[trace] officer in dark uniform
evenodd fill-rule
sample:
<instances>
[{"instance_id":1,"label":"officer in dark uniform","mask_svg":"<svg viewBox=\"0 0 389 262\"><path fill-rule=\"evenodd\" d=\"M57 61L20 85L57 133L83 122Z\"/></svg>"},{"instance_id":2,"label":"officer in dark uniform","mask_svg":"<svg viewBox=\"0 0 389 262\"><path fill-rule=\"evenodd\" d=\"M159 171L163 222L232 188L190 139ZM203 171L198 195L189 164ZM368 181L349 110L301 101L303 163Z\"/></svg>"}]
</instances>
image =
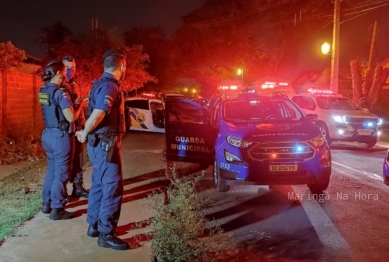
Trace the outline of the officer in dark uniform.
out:
<instances>
[{"instance_id":1,"label":"officer in dark uniform","mask_svg":"<svg viewBox=\"0 0 389 262\"><path fill-rule=\"evenodd\" d=\"M52 61L46 65L42 79L46 83L41 88L39 94L39 103L41 103L43 119L45 127L42 134L42 145L47 155L47 171L45 177L42 195L43 200L42 213L50 214L49 218L53 220L60 220L72 218L74 214L63 209L67 199L66 186L70 173L71 162L71 153L74 143L74 139L69 131L70 123L73 123L78 116L79 110L74 111L72 103L69 94L63 86L66 81L66 66L60 61Z\"/></svg>"},{"instance_id":2,"label":"officer in dark uniform","mask_svg":"<svg viewBox=\"0 0 389 262\"><path fill-rule=\"evenodd\" d=\"M84 130L77 132L77 137L80 142L84 142L88 139L88 154L93 166L92 179L92 184L89 192L87 224L89 224L87 235L91 237L98 237L98 246L120 250L125 250L129 248L129 244L116 236L116 230L120 215L122 202L123 188L122 168L120 147L121 141L121 135L125 132L124 105L123 93L119 90L119 83L125 75L126 65L126 55L121 49L110 49L103 55L104 67L104 72L101 78L93 83L89 98L89 104L87 112L87 120Z\"/></svg>"},{"instance_id":3,"label":"officer in dark uniform","mask_svg":"<svg viewBox=\"0 0 389 262\"><path fill-rule=\"evenodd\" d=\"M75 140L74 151L72 154L73 155L71 172L70 177L70 181L73 185L72 196L75 197L81 197L88 198L88 191L84 187L83 178L84 150L84 145L77 140ZM77 84L74 78L76 71L76 62L74 58L70 56L66 56L62 58L62 61L66 67L67 84L66 86L72 100L74 108L77 109L81 104L81 98L79 94ZM86 118L85 120L84 110L80 110L79 118L73 123L75 124L71 127L77 131L81 130L85 124Z\"/></svg>"}]
</instances>

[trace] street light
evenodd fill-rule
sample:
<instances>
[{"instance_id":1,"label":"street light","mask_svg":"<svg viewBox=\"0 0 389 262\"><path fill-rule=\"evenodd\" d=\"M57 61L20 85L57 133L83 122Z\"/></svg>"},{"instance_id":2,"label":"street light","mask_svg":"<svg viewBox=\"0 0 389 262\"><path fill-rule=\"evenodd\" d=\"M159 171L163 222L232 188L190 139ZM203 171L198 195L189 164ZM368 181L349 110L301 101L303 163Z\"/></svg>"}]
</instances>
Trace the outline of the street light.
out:
<instances>
[{"instance_id":1,"label":"street light","mask_svg":"<svg viewBox=\"0 0 389 262\"><path fill-rule=\"evenodd\" d=\"M242 76L242 82L243 80L243 69L240 68L237 70L237 74Z\"/></svg>"},{"instance_id":2,"label":"street light","mask_svg":"<svg viewBox=\"0 0 389 262\"><path fill-rule=\"evenodd\" d=\"M321 52L326 55L329 55L331 50L331 45L329 43L325 42L324 42L321 47Z\"/></svg>"}]
</instances>

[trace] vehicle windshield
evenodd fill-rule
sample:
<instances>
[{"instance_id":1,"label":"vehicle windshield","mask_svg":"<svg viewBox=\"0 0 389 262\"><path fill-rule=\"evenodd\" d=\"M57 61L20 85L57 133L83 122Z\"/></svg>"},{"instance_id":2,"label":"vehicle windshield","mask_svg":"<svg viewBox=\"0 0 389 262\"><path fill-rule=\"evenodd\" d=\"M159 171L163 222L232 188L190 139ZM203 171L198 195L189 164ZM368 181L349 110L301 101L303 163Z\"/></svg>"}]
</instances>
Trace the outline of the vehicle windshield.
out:
<instances>
[{"instance_id":1,"label":"vehicle windshield","mask_svg":"<svg viewBox=\"0 0 389 262\"><path fill-rule=\"evenodd\" d=\"M255 99L253 100L247 99L243 100L238 100L226 101L224 107L223 116L225 121L241 123L246 122L263 122L286 121L299 121L303 117L303 113L289 100L275 99Z\"/></svg>"},{"instance_id":2,"label":"vehicle windshield","mask_svg":"<svg viewBox=\"0 0 389 262\"><path fill-rule=\"evenodd\" d=\"M342 97L318 97L317 100L318 106L323 109L327 109L344 110L358 110L358 109L351 101L346 98Z\"/></svg>"}]
</instances>

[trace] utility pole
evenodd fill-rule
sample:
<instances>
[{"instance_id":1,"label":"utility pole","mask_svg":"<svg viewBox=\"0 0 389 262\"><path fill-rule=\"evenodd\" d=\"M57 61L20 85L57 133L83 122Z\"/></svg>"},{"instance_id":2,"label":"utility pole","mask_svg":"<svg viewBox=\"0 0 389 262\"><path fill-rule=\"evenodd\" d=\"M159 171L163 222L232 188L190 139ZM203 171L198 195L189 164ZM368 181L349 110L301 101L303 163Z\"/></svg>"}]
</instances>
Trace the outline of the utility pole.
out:
<instances>
[{"instance_id":1,"label":"utility pole","mask_svg":"<svg viewBox=\"0 0 389 262\"><path fill-rule=\"evenodd\" d=\"M338 93L339 77L339 44L340 22L340 6L341 0L334 0L334 12L333 33L332 45L331 60L331 71L330 88L333 92L334 93Z\"/></svg>"},{"instance_id":2,"label":"utility pole","mask_svg":"<svg viewBox=\"0 0 389 262\"><path fill-rule=\"evenodd\" d=\"M377 28L377 21L374 22L374 23L372 36L370 50L368 65L368 69L369 71L372 67L374 50L376 38Z\"/></svg>"}]
</instances>

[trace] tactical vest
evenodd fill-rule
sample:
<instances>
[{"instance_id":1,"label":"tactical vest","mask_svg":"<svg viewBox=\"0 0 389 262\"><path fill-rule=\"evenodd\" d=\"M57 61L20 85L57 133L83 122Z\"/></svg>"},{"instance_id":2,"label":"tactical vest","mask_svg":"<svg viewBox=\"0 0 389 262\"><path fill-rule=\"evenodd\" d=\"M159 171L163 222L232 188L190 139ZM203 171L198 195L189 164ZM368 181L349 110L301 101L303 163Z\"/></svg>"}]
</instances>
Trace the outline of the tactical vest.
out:
<instances>
[{"instance_id":1,"label":"tactical vest","mask_svg":"<svg viewBox=\"0 0 389 262\"><path fill-rule=\"evenodd\" d=\"M54 98L55 92L59 90L59 88L57 87L48 87L47 85L43 85L45 86L42 86L38 95L39 103L41 104L43 119L44 124L46 128L59 128L60 122L64 122L65 121L67 122L59 105L55 104L54 102Z\"/></svg>"},{"instance_id":2,"label":"tactical vest","mask_svg":"<svg viewBox=\"0 0 389 262\"><path fill-rule=\"evenodd\" d=\"M112 105L110 113L105 115L103 119L95 129L94 133L99 134L111 132L116 133L121 133L125 132L125 125L124 102L123 92L118 92L115 100ZM109 82L114 83L117 89L119 83L117 80L105 77L93 82L92 88L89 95L89 103L87 111L87 118L89 118L95 108L97 95L100 93L101 89L105 87L104 83Z\"/></svg>"}]
</instances>

